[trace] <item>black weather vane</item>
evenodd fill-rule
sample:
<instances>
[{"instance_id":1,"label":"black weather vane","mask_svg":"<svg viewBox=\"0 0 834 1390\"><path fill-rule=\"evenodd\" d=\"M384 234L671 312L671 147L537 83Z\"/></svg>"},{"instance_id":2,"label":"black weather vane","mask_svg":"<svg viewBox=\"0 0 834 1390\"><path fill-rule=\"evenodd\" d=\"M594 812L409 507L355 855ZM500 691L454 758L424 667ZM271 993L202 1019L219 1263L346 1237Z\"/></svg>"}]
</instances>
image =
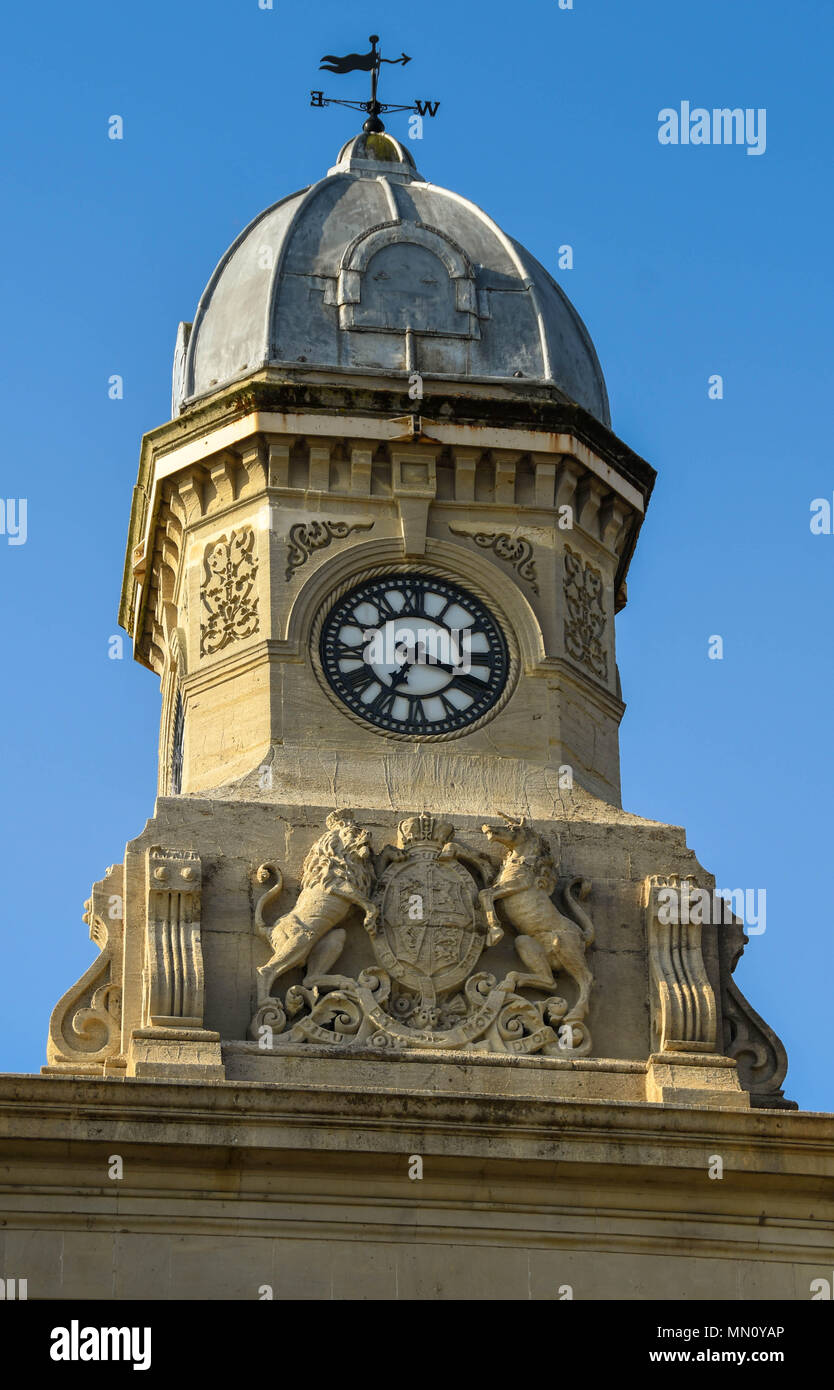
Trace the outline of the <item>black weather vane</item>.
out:
<instances>
[{"instance_id":1,"label":"black weather vane","mask_svg":"<svg viewBox=\"0 0 834 1390\"><path fill-rule=\"evenodd\" d=\"M417 99L413 105L382 103L378 100L378 84L381 63L404 66L411 61L411 57L403 52L400 57L393 59L383 58L378 48L379 36L372 34L369 38L372 48L368 54L351 54L341 57L326 55L321 59L320 69L337 74L344 74L356 71L362 71L371 73L371 98L367 101L342 100L326 97L322 91L311 91L311 105L321 107L335 104L366 112L368 117L363 127L366 132L382 132L385 128L379 117L381 113L408 111L418 115L434 117L441 103Z\"/></svg>"}]
</instances>

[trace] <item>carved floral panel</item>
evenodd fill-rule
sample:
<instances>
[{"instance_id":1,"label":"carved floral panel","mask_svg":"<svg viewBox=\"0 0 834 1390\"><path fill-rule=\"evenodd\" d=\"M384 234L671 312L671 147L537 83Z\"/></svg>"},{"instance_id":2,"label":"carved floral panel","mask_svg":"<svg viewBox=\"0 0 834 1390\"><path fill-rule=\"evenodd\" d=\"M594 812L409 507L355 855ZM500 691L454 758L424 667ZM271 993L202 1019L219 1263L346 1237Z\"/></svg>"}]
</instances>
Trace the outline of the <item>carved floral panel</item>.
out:
<instances>
[{"instance_id":1,"label":"carved floral panel","mask_svg":"<svg viewBox=\"0 0 834 1390\"><path fill-rule=\"evenodd\" d=\"M607 654L603 644L606 622L603 601L603 583L601 573L566 546L564 585L566 612L564 623L564 638L567 651L572 659L584 665L598 678L606 680L608 676Z\"/></svg>"},{"instance_id":2,"label":"carved floral panel","mask_svg":"<svg viewBox=\"0 0 834 1390\"><path fill-rule=\"evenodd\" d=\"M201 590L201 602L206 615L201 625L200 655L213 655L235 641L250 637L259 629L258 598L254 591L258 567L255 555L255 541L253 528L246 526L237 531L232 531L228 539L222 535L206 552Z\"/></svg>"}]
</instances>

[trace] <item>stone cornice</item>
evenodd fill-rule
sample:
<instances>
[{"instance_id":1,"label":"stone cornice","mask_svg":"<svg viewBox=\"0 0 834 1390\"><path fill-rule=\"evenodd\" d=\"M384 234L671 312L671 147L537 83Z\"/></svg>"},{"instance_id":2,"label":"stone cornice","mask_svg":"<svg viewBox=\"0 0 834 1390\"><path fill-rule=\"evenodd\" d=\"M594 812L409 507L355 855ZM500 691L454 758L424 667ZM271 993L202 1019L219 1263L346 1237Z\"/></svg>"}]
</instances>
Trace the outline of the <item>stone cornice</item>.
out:
<instances>
[{"instance_id":1,"label":"stone cornice","mask_svg":"<svg viewBox=\"0 0 834 1390\"><path fill-rule=\"evenodd\" d=\"M177 418L154 429L144 437L142 451L165 452L250 413L321 412L339 418L346 412L375 419L416 415L448 425L455 424L570 434L584 443L634 485L648 502L656 477L655 470L604 425L580 406L560 400L554 388L532 385L501 386L491 383L424 377L424 397L418 406L408 395L408 376L375 378L362 375L346 380L346 373L279 371L263 370L205 400Z\"/></svg>"},{"instance_id":2,"label":"stone cornice","mask_svg":"<svg viewBox=\"0 0 834 1390\"><path fill-rule=\"evenodd\" d=\"M461 1065L461 1089L455 1094L410 1082L411 1062L399 1062L382 1090L344 1079L313 1082L309 1071L295 1083L265 1084L236 1081L210 1084L28 1075L0 1075L0 1146L24 1140L108 1144L118 1136L120 1143L218 1148L303 1149L315 1133L317 1149L361 1149L370 1130L382 1151L399 1152L418 1138L421 1152L476 1158L634 1165L647 1169L704 1167L704 1154L720 1150L729 1169L738 1156L737 1180L757 1173L828 1180L834 1175L834 1114L674 1106L635 1102L585 1101L500 1095L488 1082L493 1067ZM584 1063L584 1069L603 1070L621 1065L600 1060Z\"/></svg>"},{"instance_id":3,"label":"stone cornice","mask_svg":"<svg viewBox=\"0 0 834 1390\"><path fill-rule=\"evenodd\" d=\"M143 439L138 480L134 489L119 616L121 626L133 633L136 584L133 570L135 549L145 537L154 479L172 474L252 435L262 433L324 433L339 437L349 435L393 443L413 436L403 428L414 416L414 402L409 400L404 380L355 376L347 382L342 375L267 370L219 393L176 419L148 433ZM500 447L558 455L571 452L642 517L654 484L655 471L602 424L579 407L559 400L550 388L455 382L425 379L425 396L420 406L424 442L487 449ZM618 589L624 577L638 531L632 530L617 578Z\"/></svg>"}]
</instances>

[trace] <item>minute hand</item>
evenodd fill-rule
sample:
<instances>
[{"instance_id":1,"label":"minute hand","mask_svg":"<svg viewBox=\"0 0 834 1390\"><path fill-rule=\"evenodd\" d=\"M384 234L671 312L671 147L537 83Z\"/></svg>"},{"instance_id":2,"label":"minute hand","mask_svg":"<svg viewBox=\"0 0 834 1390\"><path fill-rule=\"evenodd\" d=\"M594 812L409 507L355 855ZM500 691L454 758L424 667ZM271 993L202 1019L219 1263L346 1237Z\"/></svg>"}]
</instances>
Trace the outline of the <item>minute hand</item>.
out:
<instances>
[{"instance_id":1,"label":"minute hand","mask_svg":"<svg viewBox=\"0 0 834 1390\"><path fill-rule=\"evenodd\" d=\"M471 669L461 666L460 664L448 663L437 661L428 661L423 664L429 667L446 671L457 677L461 680L470 680L478 686L482 686L483 682L477 677L471 675Z\"/></svg>"},{"instance_id":2,"label":"minute hand","mask_svg":"<svg viewBox=\"0 0 834 1390\"><path fill-rule=\"evenodd\" d=\"M464 674L460 666L433 660L418 659L417 660L403 663L395 677L398 683L401 681L407 684L411 669L438 669L447 671L453 674Z\"/></svg>"}]
</instances>

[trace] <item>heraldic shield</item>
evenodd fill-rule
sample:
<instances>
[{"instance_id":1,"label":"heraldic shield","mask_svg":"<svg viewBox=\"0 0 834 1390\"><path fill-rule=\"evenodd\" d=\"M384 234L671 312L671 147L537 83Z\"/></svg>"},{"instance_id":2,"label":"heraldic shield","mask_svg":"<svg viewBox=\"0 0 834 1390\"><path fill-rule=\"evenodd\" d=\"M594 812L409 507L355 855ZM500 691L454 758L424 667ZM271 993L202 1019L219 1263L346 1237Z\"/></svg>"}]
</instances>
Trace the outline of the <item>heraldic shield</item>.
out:
<instances>
[{"instance_id":1,"label":"heraldic shield","mask_svg":"<svg viewBox=\"0 0 834 1390\"><path fill-rule=\"evenodd\" d=\"M400 985L417 993L424 1005L459 985L470 975L484 947L484 926L478 904L478 888L471 873L456 860L441 858L441 845L428 843L410 847L405 862L392 865L383 873L375 899L380 909L380 927L370 940L378 961Z\"/></svg>"}]
</instances>

